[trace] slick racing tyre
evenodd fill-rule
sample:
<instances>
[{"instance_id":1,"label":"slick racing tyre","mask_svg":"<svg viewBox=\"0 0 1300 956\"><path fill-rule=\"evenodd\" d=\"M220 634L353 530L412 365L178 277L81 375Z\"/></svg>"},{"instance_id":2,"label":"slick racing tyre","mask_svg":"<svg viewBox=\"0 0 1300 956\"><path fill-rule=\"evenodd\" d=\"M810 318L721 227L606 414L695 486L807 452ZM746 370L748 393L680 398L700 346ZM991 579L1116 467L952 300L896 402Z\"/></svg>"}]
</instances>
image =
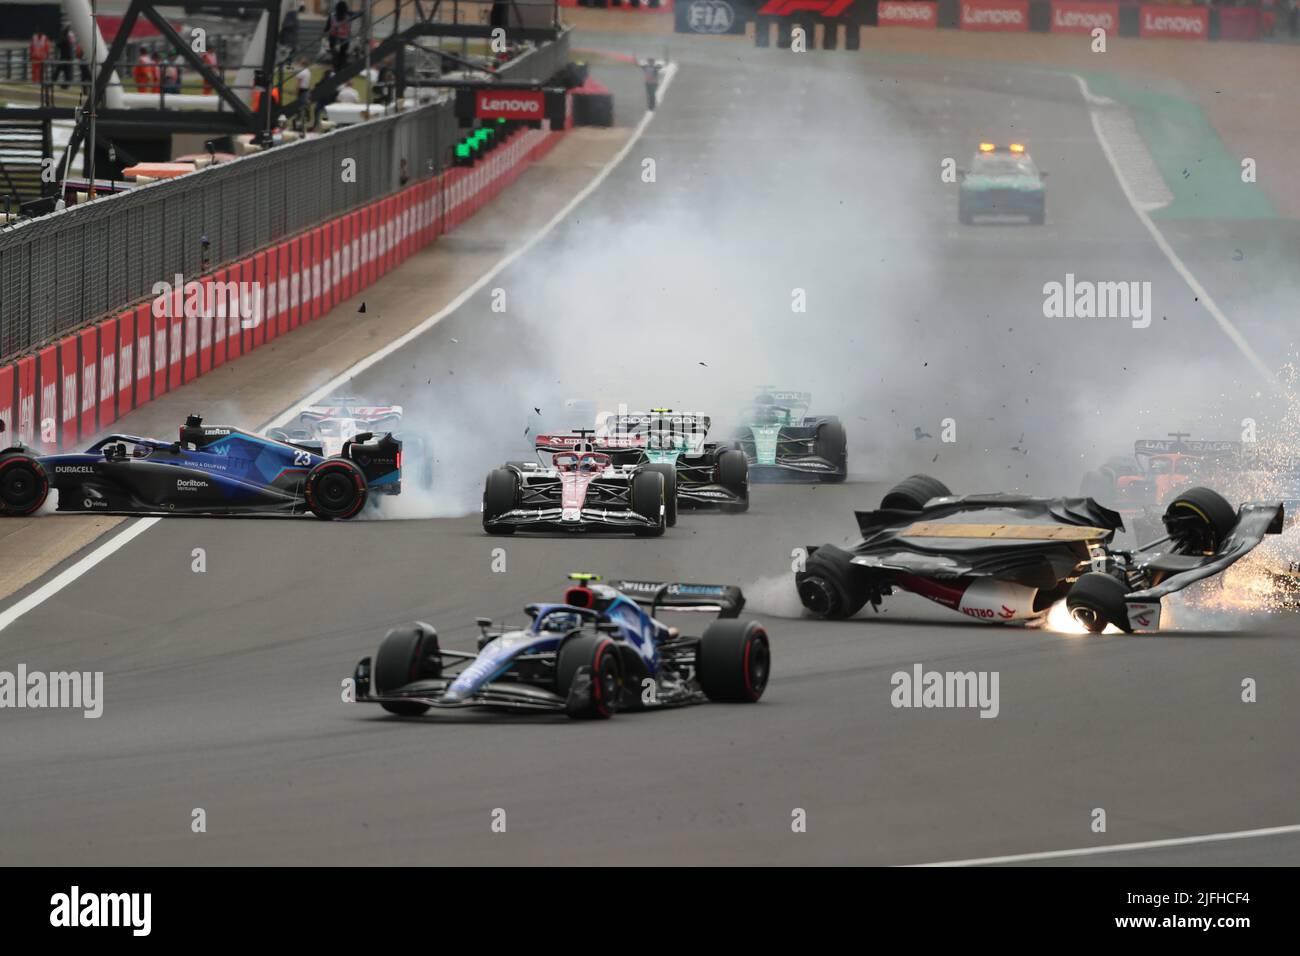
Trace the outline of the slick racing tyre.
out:
<instances>
[{"instance_id":1,"label":"slick racing tyre","mask_svg":"<svg viewBox=\"0 0 1300 956\"><path fill-rule=\"evenodd\" d=\"M0 456L0 515L11 516L24 516L34 514L45 502L49 491L48 478L43 467L37 459L23 453L12 453Z\"/></svg>"},{"instance_id":2,"label":"slick racing tyre","mask_svg":"<svg viewBox=\"0 0 1300 956\"><path fill-rule=\"evenodd\" d=\"M743 452L733 449L720 452L717 459L717 483L738 496L738 500L724 503L722 509L729 512L747 512L749 505L748 463Z\"/></svg>"},{"instance_id":3,"label":"slick racing tyre","mask_svg":"<svg viewBox=\"0 0 1300 956\"><path fill-rule=\"evenodd\" d=\"M832 482L843 481L847 471L847 440L844 426L837 419L822 423L817 429L815 441L815 454L834 464L836 473L826 475L824 480Z\"/></svg>"},{"instance_id":4,"label":"slick racing tyre","mask_svg":"<svg viewBox=\"0 0 1300 956\"><path fill-rule=\"evenodd\" d=\"M663 536L666 526L665 482L659 472L646 470L636 473L633 477L631 487L631 508L638 514L654 522L652 526L636 526L635 535L645 537Z\"/></svg>"},{"instance_id":5,"label":"slick racing tyre","mask_svg":"<svg viewBox=\"0 0 1300 956\"><path fill-rule=\"evenodd\" d=\"M431 626L418 623L390 630L382 641L373 661L371 680L376 696L386 696L418 680L436 679L442 675L442 661L437 633ZM402 716L417 716L429 710L429 705L413 702L384 702L380 705L388 712Z\"/></svg>"},{"instance_id":6,"label":"slick racing tyre","mask_svg":"<svg viewBox=\"0 0 1300 956\"><path fill-rule=\"evenodd\" d=\"M765 630L757 622L730 619L715 621L706 627L696 652L695 674L701 689L712 702L751 703L760 700L766 686L770 672L770 648Z\"/></svg>"},{"instance_id":7,"label":"slick racing tyre","mask_svg":"<svg viewBox=\"0 0 1300 956\"><path fill-rule=\"evenodd\" d=\"M506 468L498 468L490 472L486 480L483 501L483 527L489 534L504 535L513 534L516 529L514 525L489 524L489 521L512 510L516 505L518 493L518 477L514 471Z\"/></svg>"},{"instance_id":8,"label":"slick racing tyre","mask_svg":"<svg viewBox=\"0 0 1300 956\"><path fill-rule=\"evenodd\" d=\"M368 488L365 474L357 464L345 458L333 458L316 464L308 474L304 484L304 493L308 507L317 517L326 520L341 520L353 518L362 510L368 500Z\"/></svg>"},{"instance_id":9,"label":"slick racing tyre","mask_svg":"<svg viewBox=\"0 0 1300 956\"><path fill-rule=\"evenodd\" d=\"M881 502L881 508L911 511L921 511L930 499L938 497L948 497L952 492L939 480L926 475L913 475L894 486Z\"/></svg>"},{"instance_id":10,"label":"slick racing tyre","mask_svg":"<svg viewBox=\"0 0 1300 956\"><path fill-rule=\"evenodd\" d=\"M678 511L677 488L677 476L675 466L663 463L655 463L643 466L645 471L657 471L664 476L665 523L667 527L674 527L677 522Z\"/></svg>"},{"instance_id":11,"label":"slick racing tyre","mask_svg":"<svg viewBox=\"0 0 1300 956\"><path fill-rule=\"evenodd\" d=\"M1123 582L1108 574L1097 572L1088 572L1079 577L1066 595L1066 606L1072 618L1087 629L1089 633L1098 634L1103 632L1109 623L1126 632L1131 632L1125 600L1127 588Z\"/></svg>"},{"instance_id":12,"label":"slick racing tyre","mask_svg":"<svg viewBox=\"0 0 1300 956\"><path fill-rule=\"evenodd\" d=\"M556 693L566 700L566 713L571 717L579 719L607 719L615 712L622 690L622 678L618 651L613 641L602 634L579 634L565 641L559 649L555 667Z\"/></svg>"},{"instance_id":13,"label":"slick racing tyre","mask_svg":"<svg viewBox=\"0 0 1300 956\"><path fill-rule=\"evenodd\" d=\"M1171 538L1176 552L1184 554L1213 553L1232 531L1236 523L1236 511L1221 495L1209 488L1194 487L1179 494L1168 506L1163 517L1164 527Z\"/></svg>"},{"instance_id":14,"label":"slick racing tyre","mask_svg":"<svg viewBox=\"0 0 1300 956\"><path fill-rule=\"evenodd\" d=\"M867 602L871 593L862 578L863 572L851 564L851 553L827 544L820 547L807 559L804 570L796 573L796 587L802 604L816 617L830 619L843 619L853 617Z\"/></svg>"}]
</instances>

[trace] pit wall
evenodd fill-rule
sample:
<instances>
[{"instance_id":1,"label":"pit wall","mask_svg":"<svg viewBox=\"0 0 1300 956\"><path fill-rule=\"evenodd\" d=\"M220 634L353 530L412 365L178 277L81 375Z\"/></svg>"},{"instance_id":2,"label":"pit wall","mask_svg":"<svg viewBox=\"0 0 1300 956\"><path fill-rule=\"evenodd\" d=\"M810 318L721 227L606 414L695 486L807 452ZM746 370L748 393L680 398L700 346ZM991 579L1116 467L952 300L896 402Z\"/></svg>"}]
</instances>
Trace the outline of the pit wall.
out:
<instances>
[{"instance_id":1,"label":"pit wall","mask_svg":"<svg viewBox=\"0 0 1300 956\"><path fill-rule=\"evenodd\" d=\"M234 262L161 295L0 366L0 418L6 425L0 449L18 440L41 454L73 450L110 429L117 418L327 314L332 308L369 287L442 234L451 231L492 200L555 145L564 130L520 129L471 168L454 168ZM228 291L247 283L246 307L239 307ZM160 277L175 286L175 277Z\"/></svg>"}]
</instances>

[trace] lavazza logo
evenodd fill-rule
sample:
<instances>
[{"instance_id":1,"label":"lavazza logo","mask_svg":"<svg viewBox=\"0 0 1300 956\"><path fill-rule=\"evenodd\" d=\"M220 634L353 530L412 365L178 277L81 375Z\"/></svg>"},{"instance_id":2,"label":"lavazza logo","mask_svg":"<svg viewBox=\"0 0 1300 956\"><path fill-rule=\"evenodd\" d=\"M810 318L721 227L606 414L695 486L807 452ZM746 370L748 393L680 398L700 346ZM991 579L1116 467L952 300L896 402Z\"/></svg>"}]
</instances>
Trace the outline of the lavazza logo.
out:
<instances>
[{"instance_id":1,"label":"lavazza logo","mask_svg":"<svg viewBox=\"0 0 1300 956\"><path fill-rule=\"evenodd\" d=\"M1134 329L1144 329L1150 326L1152 314L1151 281L1096 282L1076 279L1074 273L1067 273L1064 282L1050 281L1043 286L1044 301L1043 315L1048 318L1107 318L1130 319Z\"/></svg>"},{"instance_id":2,"label":"lavazza logo","mask_svg":"<svg viewBox=\"0 0 1300 956\"><path fill-rule=\"evenodd\" d=\"M688 9L688 25L692 32L718 34L729 32L734 22L736 16L729 3L724 0L693 0Z\"/></svg>"}]
</instances>

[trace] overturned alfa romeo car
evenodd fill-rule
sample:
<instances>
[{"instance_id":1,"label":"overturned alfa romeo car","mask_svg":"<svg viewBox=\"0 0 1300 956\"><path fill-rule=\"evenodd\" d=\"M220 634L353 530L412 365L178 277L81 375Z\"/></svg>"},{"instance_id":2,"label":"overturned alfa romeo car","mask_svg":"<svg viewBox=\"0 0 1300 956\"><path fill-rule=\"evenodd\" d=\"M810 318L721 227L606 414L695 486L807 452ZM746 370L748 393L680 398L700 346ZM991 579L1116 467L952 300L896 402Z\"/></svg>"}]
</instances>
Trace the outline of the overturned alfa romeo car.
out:
<instances>
[{"instance_id":1,"label":"overturned alfa romeo car","mask_svg":"<svg viewBox=\"0 0 1300 956\"><path fill-rule=\"evenodd\" d=\"M1194 487L1172 497L1163 515L1164 535L1131 551L1112 548L1112 538L1123 529L1122 516L1088 498L1037 498L1006 494L955 496L937 479L919 474L902 481L885 496L878 510L855 513L862 540L847 550L829 544L811 548L803 569L795 573L800 602L815 616L834 619L850 618L869 602L875 607L896 589L912 592L982 622L1023 622L1044 616L1057 601L1064 600L1071 617L1093 634L1113 625L1125 632L1158 630L1163 597L1221 572L1259 545L1266 534L1282 533L1283 505L1279 502L1247 503L1236 509L1211 488Z\"/></svg>"}]
</instances>

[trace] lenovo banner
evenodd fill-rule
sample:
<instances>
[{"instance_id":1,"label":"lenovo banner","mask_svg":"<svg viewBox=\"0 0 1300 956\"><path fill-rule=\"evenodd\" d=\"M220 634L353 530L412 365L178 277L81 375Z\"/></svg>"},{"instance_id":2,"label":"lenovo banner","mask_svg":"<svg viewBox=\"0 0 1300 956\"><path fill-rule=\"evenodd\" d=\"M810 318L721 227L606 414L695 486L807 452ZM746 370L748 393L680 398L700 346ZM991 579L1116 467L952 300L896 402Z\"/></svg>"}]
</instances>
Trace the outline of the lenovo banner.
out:
<instances>
[{"instance_id":1,"label":"lenovo banner","mask_svg":"<svg viewBox=\"0 0 1300 956\"><path fill-rule=\"evenodd\" d=\"M480 90L475 92L475 116L480 119L494 118L504 118L508 120L542 120L545 116L545 96L542 90Z\"/></svg>"},{"instance_id":2,"label":"lenovo banner","mask_svg":"<svg viewBox=\"0 0 1300 956\"><path fill-rule=\"evenodd\" d=\"M878 26L883 27L906 27L928 29L937 29L937 2L923 2L923 0L881 0L878 6Z\"/></svg>"},{"instance_id":3,"label":"lenovo banner","mask_svg":"<svg viewBox=\"0 0 1300 956\"><path fill-rule=\"evenodd\" d=\"M1207 40L1209 33L1209 10L1205 7L1141 5L1140 9L1139 28L1139 36L1143 38L1162 37L1197 40Z\"/></svg>"},{"instance_id":4,"label":"lenovo banner","mask_svg":"<svg viewBox=\"0 0 1300 956\"><path fill-rule=\"evenodd\" d=\"M962 30L977 31L1027 31L1029 24L1029 0L962 0L961 5L960 26Z\"/></svg>"},{"instance_id":5,"label":"lenovo banner","mask_svg":"<svg viewBox=\"0 0 1300 956\"><path fill-rule=\"evenodd\" d=\"M1051 32L1066 33L1090 33L1095 29L1102 29L1112 36L1119 36L1119 2L1097 2L1089 0L1057 0L1052 3Z\"/></svg>"}]
</instances>

